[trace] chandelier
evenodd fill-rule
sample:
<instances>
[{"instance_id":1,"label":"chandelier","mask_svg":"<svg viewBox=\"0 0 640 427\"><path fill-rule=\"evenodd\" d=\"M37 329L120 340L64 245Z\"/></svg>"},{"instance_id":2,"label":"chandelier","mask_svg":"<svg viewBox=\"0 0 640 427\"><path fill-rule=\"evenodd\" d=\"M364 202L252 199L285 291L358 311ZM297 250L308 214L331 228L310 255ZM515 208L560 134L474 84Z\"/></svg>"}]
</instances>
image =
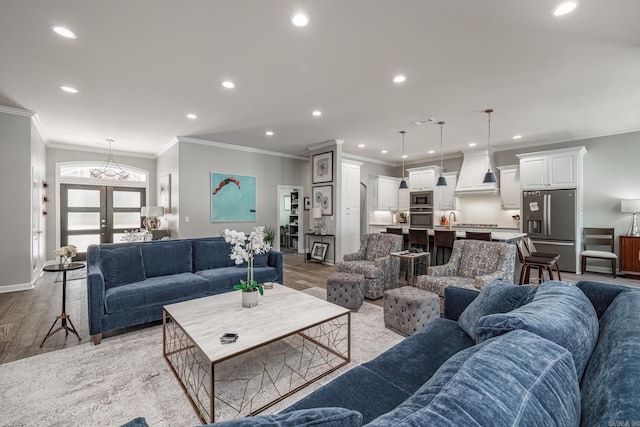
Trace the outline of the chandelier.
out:
<instances>
[{"instance_id":1,"label":"chandelier","mask_svg":"<svg viewBox=\"0 0 640 427\"><path fill-rule=\"evenodd\" d=\"M112 139L107 139L109 146L109 150L107 159L105 163L100 167L91 169L90 173L92 177L98 179L117 180L121 180L123 181L129 179L129 173L123 170L117 162L113 158L111 151Z\"/></svg>"}]
</instances>

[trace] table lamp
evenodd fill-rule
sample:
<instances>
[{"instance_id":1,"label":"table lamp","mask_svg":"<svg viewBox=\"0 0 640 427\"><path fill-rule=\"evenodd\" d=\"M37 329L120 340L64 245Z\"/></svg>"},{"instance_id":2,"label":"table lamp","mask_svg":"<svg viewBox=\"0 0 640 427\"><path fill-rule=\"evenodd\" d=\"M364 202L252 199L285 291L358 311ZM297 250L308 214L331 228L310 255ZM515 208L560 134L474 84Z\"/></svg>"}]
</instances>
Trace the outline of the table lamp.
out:
<instances>
[{"instance_id":1,"label":"table lamp","mask_svg":"<svg viewBox=\"0 0 640 427\"><path fill-rule=\"evenodd\" d=\"M640 199L629 199L621 201L621 212L629 213L633 213L631 224L627 232L627 236L640 236L636 220L636 213L640 211Z\"/></svg>"},{"instance_id":2,"label":"table lamp","mask_svg":"<svg viewBox=\"0 0 640 427\"><path fill-rule=\"evenodd\" d=\"M316 220L315 221L315 231L314 231L316 235L319 234L319 221L322 217L322 209L317 207L311 209L311 217Z\"/></svg>"},{"instance_id":3,"label":"table lamp","mask_svg":"<svg viewBox=\"0 0 640 427\"><path fill-rule=\"evenodd\" d=\"M149 234L153 230L157 230L160 225L160 220L158 217L164 215L164 211L163 207L151 206L145 206L141 208L141 216L145 217L143 224Z\"/></svg>"}]
</instances>

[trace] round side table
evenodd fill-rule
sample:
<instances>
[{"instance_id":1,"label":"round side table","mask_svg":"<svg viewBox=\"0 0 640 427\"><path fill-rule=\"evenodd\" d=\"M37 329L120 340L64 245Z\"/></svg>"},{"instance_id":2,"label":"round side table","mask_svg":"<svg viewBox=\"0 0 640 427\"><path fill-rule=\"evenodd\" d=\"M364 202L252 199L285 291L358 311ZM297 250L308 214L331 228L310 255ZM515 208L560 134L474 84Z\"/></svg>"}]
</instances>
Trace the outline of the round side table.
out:
<instances>
[{"instance_id":1,"label":"round side table","mask_svg":"<svg viewBox=\"0 0 640 427\"><path fill-rule=\"evenodd\" d=\"M52 264L44 266L42 270L49 272L62 272L63 276L62 301L62 311L61 315L57 316L47 334L40 345L42 348L46 339L58 332L65 329L65 333L68 337L69 332L75 334L79 341L81 340L68 314L66 314L66 291L67 271L76 270L85 267L84 263L73 262L67 265L61 264ZM59 319L61 322L61 327L54 330L53 329ZM70 326L67 326L67 321Z\"/></svg>"}]
</instances>

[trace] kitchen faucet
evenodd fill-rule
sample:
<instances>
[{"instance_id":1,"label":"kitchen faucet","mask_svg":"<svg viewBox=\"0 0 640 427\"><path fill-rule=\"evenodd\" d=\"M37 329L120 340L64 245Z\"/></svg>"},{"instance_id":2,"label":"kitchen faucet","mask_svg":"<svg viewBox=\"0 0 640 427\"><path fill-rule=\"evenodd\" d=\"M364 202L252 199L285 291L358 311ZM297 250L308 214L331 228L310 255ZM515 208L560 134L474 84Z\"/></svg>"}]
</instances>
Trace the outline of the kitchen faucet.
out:
<instances>
[{"instance_id":1,"label":"kitchen faucet","mask_svg":"<svg viewBox=\"0 0 640 427\"><path fill-rule=\"evenodd\" d=\"M451 218L453 214L453 221L457 221L456 215L454 211L451 211L449 215L449 221L448 230L451 230L452 228L452 220Z\"/></svg>"}]
</instances>

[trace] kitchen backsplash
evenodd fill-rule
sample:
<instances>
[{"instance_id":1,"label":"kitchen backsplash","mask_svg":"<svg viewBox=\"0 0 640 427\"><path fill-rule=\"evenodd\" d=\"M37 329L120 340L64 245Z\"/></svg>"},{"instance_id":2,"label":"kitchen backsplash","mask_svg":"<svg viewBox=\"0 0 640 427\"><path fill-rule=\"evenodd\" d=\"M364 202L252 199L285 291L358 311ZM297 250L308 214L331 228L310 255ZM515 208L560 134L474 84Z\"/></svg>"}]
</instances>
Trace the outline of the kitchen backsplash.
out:
<instances>
[{"instance_id":1,"label":"kitchen backsplash","mask_svg":"<svg viewBox=\"0 0 640 427\"><path fill-rule=\"evenodd\" d=\"M485 196L467 196L459 198L458 208L455 212L457 217L457 223L497 224L500 228L519 228L519 222L515 221L511 216L520 214L520 210L503 210L501 207L501 201L500 196ZM443 214L443 210L436 213L438 219ZM444 211L447 218L450 211Z\"/></svg>"}]
</instances>

